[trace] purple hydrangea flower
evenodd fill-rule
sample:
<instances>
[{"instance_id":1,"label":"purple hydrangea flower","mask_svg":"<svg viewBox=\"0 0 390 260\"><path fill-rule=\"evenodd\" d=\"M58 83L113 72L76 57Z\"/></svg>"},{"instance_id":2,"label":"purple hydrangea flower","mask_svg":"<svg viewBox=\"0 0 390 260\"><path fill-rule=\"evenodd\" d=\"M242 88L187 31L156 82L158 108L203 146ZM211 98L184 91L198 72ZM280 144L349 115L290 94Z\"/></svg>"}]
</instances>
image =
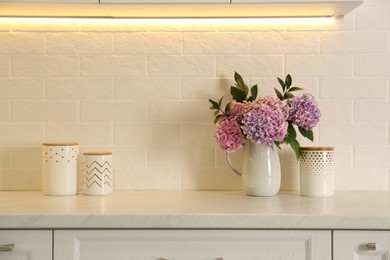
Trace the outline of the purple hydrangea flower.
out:
<instances>
[{"instance_id":1,"label":"purple hydrangea flower","mask_svg":"<svg viewBox=\"0 0 390 260\"><path fill-rule=\"evenodd\" d=\"M224 150L229 152L233 152L238 150L242 146L244 139L242 134L240 128L239 124L236 121L228 119L224 119L224 120L218 122L214 133L214 137L219 147Z\"/></svg>"},{"instance_id":2,"label":"purple hydrangea flower","mask_svg":"<svg viewBox=\"0 0 390 260\"><path fill-rule=\"evenodd\" d=\"M242 128L245 135L248 140L254 143L259 144L263 144L268 146L272 146L275 140L276 141L282 142L287 132L288 124L286 120L286 113L288 110L287 106L275 97L268 96L270 97L265 97L256 101L256 104L252 111L244 115L244 119L242 121L243 125Z\"/></svg>"},{"instance_id":3,"label":"purple hydrangea flower","mask_svg":"<svg viewBox=\"0 0 390 260\"><path fill-rule=\"evenodd\" d=\"M313 129L318 123L320 121L321 113L317 105L315 98L310 94L305 93L301 95L294 97L287 102L290 108L288 120L294 124L304 129L309 131Z\"/></svg>"}]
</instances>

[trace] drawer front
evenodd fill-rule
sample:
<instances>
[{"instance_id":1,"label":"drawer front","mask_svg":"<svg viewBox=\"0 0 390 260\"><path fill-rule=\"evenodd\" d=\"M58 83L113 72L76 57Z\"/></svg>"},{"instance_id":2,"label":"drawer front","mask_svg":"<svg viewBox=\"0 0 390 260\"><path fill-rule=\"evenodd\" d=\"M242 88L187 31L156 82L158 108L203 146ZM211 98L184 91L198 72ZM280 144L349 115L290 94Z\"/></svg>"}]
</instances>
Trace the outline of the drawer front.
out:
<instances>
[{"instance_id":1,"label":"drawer front","mask_svg":"<svg viewBox=\"0 0 390 260\"><path fill-rule=\"evenodd\" d=\"M334 231L334 260L389 260L390 242L390 231Z\"/></svg>"},{"instance_id":2,"label":"drawer front","mask_svg":"<svg viewBox=\"0 0 390 260\"><path fill-rule=\"evenodd\" d=\"M207 3L212 4L219 3L223 3L228 4L231 2L228 0L211 0L213 1L207 0L100 0L101 5L102 4L182 4Z\"/></svg>"},{"instance_id":3,"label":"drawer front","mask_svg":"<svg viewBox=\"0 0 390 260\"><path fill-rule=\"evenodd\" d=\"M52 260L52 231L32 230L0 230L0 260ZM11 244L14 244L13 249L11 245ZM6 251L11 249L13 251Z\"/></svg>"},{"instance_id":4,"label":"drawer front","mask_svg":"<svg viewBox=\"0 0 390 260\"><path fill-rule=\"evenodd\" d=\"M125 260L252 260L256 259L279 260L301 260L305 259L318 260L331 260L331 231L267 231L245 230L77 230L59 230L54 233L54 244L55 260L105 260L110 259Z\"/></svg>"}]
</instances>

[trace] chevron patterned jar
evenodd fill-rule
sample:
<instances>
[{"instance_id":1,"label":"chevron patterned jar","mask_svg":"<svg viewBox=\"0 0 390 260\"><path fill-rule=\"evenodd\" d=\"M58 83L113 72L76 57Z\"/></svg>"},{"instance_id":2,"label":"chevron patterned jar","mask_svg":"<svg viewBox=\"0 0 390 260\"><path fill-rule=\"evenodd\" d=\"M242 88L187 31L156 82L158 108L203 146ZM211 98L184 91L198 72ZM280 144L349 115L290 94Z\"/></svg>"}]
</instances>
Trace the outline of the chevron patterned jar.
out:
<instances>
[{"instance_id":1,"label":"chevron patterned jar","mask_svg":"<svg viewBox=\"0 0 390 260\"><path fill-rule=\"evenodd\" d=\"M84 159L83 164L83 178L82 176L83 184L83 191L84 195L108 195L112 193L113 187L113 181L112 158L112 152L83 152Z\"/></svg>"}]
</instances>

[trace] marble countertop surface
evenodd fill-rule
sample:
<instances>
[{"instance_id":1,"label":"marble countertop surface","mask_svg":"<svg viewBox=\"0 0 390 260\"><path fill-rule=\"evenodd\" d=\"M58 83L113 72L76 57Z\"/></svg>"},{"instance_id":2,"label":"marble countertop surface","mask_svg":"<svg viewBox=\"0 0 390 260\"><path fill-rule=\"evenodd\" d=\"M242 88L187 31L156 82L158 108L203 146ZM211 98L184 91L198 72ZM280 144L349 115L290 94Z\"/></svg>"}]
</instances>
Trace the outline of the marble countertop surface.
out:
<instances>
[{"instance_id":1,"label":"marble countertop surface","mask_svg":"<svg viewBox=\"0 0 390 260\"><path fill-rule=\"evenodd\" d=\"M0 228L5 229L24 228L28 229L77 228L156 228L160 229L173 228L243 229L390 229L390 193L382 192L338 192L335 196L327 198L319 198L303 197L293 193L280 193L276 196L270 197L255 197L245 196L241 191L115 191L111 196L86 196L82 195L68 196L45 196L40 192L8 192L2 191L0 195Z\"/></svg>"}]
</instances>

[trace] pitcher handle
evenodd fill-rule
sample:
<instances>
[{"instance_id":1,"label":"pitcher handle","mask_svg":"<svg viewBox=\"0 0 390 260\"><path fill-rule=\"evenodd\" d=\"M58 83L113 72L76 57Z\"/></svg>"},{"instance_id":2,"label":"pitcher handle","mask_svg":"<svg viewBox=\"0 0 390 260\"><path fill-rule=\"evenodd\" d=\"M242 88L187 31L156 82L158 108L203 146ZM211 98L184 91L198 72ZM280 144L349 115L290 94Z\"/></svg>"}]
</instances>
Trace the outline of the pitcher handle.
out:
<instances>
[{"instance_id":1,"label":"pitcher handle","mask_svg":"<svg viewBox=\"0 0 390 260\"><path fill-rule=\"evenodd\" d=\"M226 155L227 161L232 171L239 176L243 175L241 173L241 172L238 171L233 165L230 159L230 153L228 152L226 152Z\"/></svg>"}]
</instances>

